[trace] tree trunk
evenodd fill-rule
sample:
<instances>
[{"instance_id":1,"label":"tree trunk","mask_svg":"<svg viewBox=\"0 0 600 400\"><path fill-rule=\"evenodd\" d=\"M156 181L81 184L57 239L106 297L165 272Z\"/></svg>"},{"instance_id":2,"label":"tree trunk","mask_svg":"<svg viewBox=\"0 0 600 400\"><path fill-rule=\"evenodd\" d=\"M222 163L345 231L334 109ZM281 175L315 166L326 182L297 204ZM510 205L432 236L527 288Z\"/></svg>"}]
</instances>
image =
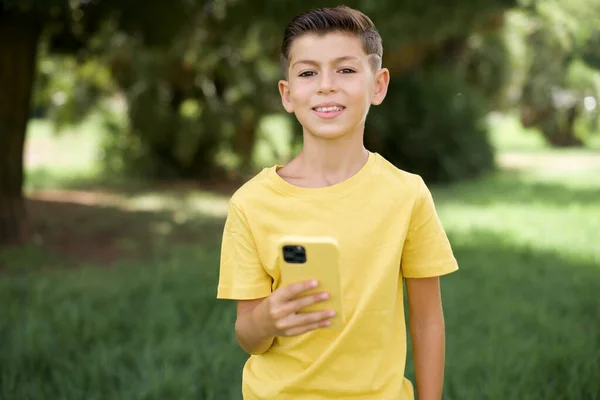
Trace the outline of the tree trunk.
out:
<instances>
[{"instance_id":1,"label":"tree trunk","mask_svg":"<svg viewBox=\"0 0 600 400\"><path fill-rule=\"evenodd\" d=\"M240 169L245 174L251 167L252 156L257 138L257 130L258 120L253 113L249 112L248 116L244 117L243 112L238 125L236 135L234 139L234 148L236 152L241 158Z\"/></svg>"},{"instance_id":2,"label":"tree trunk","mask_svg":"<svg viewBox=\"0 0 600 400\"><path fill-rule=\"evenodd\" d=\"M553 147L582 147L585 143L576 135L575 128L575 124L578 112L576 107L572 107L568 110L566 126L556 126L551 132L543 132L550 145Z\"/></svg>"},{"instance_id":3,"label":"tree trunk","mask_svg":"<svg viewBox=\"0 0 600 400\"><path fill-rule=\"evenodd\" d=\"M22 188L23 182L23 153L27 123L29 116L31 95L35 71L37 47L41 29L37 22L20 14L10 14L0 9L0 246L22 242L25 237L26 218Z\"/></svg>"}]
</instances>

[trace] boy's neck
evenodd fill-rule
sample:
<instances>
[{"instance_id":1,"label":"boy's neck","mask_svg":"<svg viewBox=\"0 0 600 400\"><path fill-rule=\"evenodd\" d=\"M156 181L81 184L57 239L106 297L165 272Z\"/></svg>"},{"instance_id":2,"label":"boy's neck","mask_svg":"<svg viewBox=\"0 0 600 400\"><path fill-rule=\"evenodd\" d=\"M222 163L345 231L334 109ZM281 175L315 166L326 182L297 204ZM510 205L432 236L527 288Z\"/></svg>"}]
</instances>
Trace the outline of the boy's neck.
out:
<instances>
[{"instance_id":1,"label":"boy's neck","mask_svg":"<svg viewBox=\"0 0 600 400\"><path fill-rule=\"evenodd\" d=\"M362 134L344 136L338 139L327 140L314 137L305 133L303 149L298 156L298 165L302 170L304 176L311 176L318 180L332 184L336 184L345 180L356 174L365 164L368 160L369 152L364 146Z\"/></svg>"}]
</instances>

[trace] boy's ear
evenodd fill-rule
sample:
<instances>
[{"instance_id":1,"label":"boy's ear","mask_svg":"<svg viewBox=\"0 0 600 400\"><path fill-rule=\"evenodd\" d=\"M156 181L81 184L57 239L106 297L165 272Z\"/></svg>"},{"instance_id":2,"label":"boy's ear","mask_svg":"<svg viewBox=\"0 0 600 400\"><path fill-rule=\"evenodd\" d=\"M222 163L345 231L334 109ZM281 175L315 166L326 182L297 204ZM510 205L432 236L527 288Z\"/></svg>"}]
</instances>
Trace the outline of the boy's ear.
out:
<instances>
[{"instance_id":1,"label":"boy's ear","mask_svg":"<svg viewBox=\"0 0 600 400\"><path fill-rule=\"evenodd\" d=\"M288 113L293 113L293 107L292 103L290 99L290 94L289 85L288 81L284 80L280 80L278 84L282 102L283 106Z\"/></svg>"},{"instance_id":2,"label":"boy's ear","mask_svg":"<svg viewBox=\"0 0 600 400\"><path fill-rule=\"evenodd\" d=\"M372 96L371 103L376 106L381 104L386 96L389 83L390 79L390 74L388 68L380 68L375 75L375 82L374 91Z\"/></svg>"}]
</instances>

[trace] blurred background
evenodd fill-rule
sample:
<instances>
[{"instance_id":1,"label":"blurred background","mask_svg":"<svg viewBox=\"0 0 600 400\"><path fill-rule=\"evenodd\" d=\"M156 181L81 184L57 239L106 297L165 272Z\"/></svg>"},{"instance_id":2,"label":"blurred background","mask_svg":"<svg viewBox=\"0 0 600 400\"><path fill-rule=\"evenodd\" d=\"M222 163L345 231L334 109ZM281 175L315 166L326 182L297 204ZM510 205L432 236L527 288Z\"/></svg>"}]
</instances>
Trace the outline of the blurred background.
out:
<instances>
[{"instance_id":1,"label":"blurred background","mask_svg":"<svg viewBox=\"0 0 600 400\"><path fill-rule=\"evenodd\" d=\"M301 143L297 121L282 110L276 83L281 78L278 59L283 29L293 15L312 7L338 5L321 1L235 0L47 0L43 1L3 0L0 4L0 302L0 398L10 400L69 399L240 399L241 369L246 357L236 344L234 332L235 304L215 300L221 235L229 195L260 168L291 159ZM600 2L596 0L473 0L433 1L352 0L344 2L372 17L384 39L384 63L393 78L385 104L370 111L366 132L367 146L407 171L421 174L430 187L461 266L460 272L442 279L447 330L446 399L600 399ZM407 375L415 381L409 353Z\"/></svg>"}]
</instances>

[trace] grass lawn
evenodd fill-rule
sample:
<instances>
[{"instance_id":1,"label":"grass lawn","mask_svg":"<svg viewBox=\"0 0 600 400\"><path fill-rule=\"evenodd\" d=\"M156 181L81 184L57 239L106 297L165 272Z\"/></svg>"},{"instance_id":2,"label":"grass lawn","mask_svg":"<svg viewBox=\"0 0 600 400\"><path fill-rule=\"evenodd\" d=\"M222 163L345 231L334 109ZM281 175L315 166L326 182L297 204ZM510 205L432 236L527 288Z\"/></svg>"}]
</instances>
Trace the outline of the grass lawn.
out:
<instances>
[{"instance_id":1,"label":"grass lawn","mask_svg":"<svg viewBox=\"0 0 600 400\"><path fill-rule=\"evenodd\" d=\"M221 227L226 210L227 190L216 192L210 187L176 185L144 191L47 190L49 185L30 186L29 203L36 239L28 247L0 252L0 300L2 307L0 322L0 400L178 399L239 400L241 369L246 357L236 344L233 329L235 314L234 304L215 300ZM447 359L445 399L577 400L600 399L600 165L589 151L563 152L536 150L543 158L527 163L514 163L513 168L476 181L432 188L441 218L451 239L462 270L442 279L447 330ZM409 353L408 374L415 381Z\"/></svg>"}]
</instances>

